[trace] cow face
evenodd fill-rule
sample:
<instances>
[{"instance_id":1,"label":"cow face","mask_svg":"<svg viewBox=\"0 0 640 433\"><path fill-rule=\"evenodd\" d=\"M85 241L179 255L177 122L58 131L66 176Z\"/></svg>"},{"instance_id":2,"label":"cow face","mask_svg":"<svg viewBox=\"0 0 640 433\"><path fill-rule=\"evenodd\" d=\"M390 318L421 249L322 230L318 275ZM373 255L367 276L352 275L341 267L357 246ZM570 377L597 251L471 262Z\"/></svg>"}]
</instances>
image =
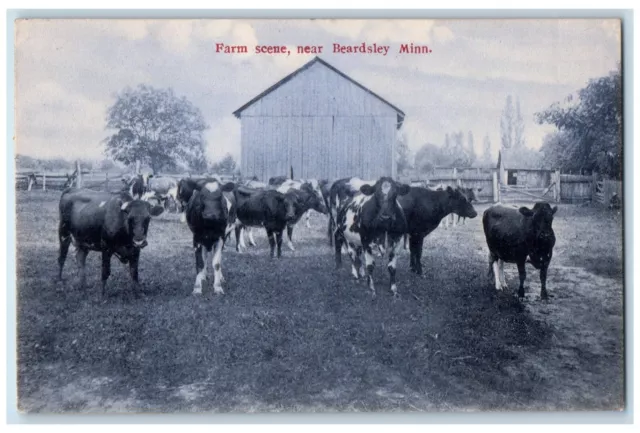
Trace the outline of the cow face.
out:
<instances>
[{"instance_id":1,"label":"cow face","mask_svg":"<svg viewBox=\"0 0 640 433\"><path fill-rule=\"evenodd\" d=\"M133 200L122 204L121 209L124 215L125 229L131 238L135 248L144 248L147 244L146 237L151 216L158 216L165 210L160 206L152 206L147 202L140 200Z\"/></svg>"},{"instance_id":2,"label":"cow face","mask_svg":"<svg viewBox=\"0 0 640 433\"><path fill-rule=\"evenodd\" d=\"M295 203L294 199L286 195L284 195L285 209L286 207L285 219L287 223L296 221Z\"/></svg>"},{"instance_id":3,"label":"cow face","mask_svg":"<svg viewBox=\"0 0 640 433\"><path fill-rule=\"evenodd\" d=\"M328 212L323 199L322 194L319 188L319 185L316 181L316 188L314 188L313 183L306 183L302 184L301 189L302 191L306 192L308 196L307 203L310 208L318 212L323 214L327 214Z\"/></svg>"},{"instance_id":4,"label":"cow face","mask_svg":"<svg viewBox=\"0 0 640 433\"><path fill-rule=\"evenodd\" d=\"M223 193L231 191L235 188L235 184L232 182L222 185L216 181L213 181L206 184L200 191L200 209L203 220L207 222L226 222L228 218L228 214L229 210L225 199Z\"/></svg>"},{"instance_id":5,"label":"cow face","mask_svg":"<svg viewBox=\"0 0 640 433\"><path fill-rule=\"evenodd\" d=\"M529 260L536 269L547 268L552 256L552 250L555 244L555 236L552 227L553 218L557 210L557 206L551 207L547 202L539 202L534 205L532 210L525 207L520 207L519 212L526 217L531 219L531 231L528 236L530 248Z\"/></svg>"},{"instance_id":6,"label":"cow face","mask_svg":"<svg viewBox=\"0 0 640 433\"><path fill-rule=\"evenodd\" d=\"M453 209L453 213L466 218L475 218L477 215L477 213L473 207L470 200L461 189L455 188L447 187L446 191Z\"/></svg>"},{"instance_id":7,"label":"cow face","mask_svg":"<svg viewBox=\"0 0 640 433\"><path fill-rule=\"evenodd\" d=\"M459 188L460 192L466 197L469 202L469 203L473 203L474 201L478 201L477 197L477 193L481 192L483 188Z\"/></svg>"},{"instance_id":8,"label":"cow face","mask_svg":"<svg viewBox=\"0 0 640 433\"><path fill-rule=\"evenodd\" d=\"M374 222L385 222L394 221L396 217L397 195L406 195L410 190L409 185L396 183L392 178L386 177L382 177L373 186L366 184L361 186L359 191L366 195L372 196L375 201L377 213Z\"/></svg>"}]
</instances>

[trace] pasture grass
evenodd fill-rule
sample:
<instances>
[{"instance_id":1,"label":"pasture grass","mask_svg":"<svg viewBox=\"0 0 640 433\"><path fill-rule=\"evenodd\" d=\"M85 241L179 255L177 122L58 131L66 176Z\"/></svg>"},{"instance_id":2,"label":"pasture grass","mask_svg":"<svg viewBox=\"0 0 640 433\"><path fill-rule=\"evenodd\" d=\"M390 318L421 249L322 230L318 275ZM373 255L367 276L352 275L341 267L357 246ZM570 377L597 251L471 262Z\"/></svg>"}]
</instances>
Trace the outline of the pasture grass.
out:
<instances>
[{"instance_id":1,"label":"pasture grass","mask_svg":"<svg viewBox=\"0 0 640 433\"><path fill-rule=\"evenodd\" d=\"M87 259L87 287L79 290L72 247L64 270L65 282L57 282L57 192L17 192L17 223L18 389L20 410L32 412L225 412L551 410L610 409L623 407L622 264L620 218L599 208L561 205L554 224L558 242L549 273L550 304L540 302L538 273L528 266L527 299L521 304L509 293L497 292L488 282L487 252L481 225L482 206L478 218L450 230L438 229L426 239L423 261L425 276L420 278L408 271L408 252L400 252L397 275L400 300L391 298L386 268L378 257L375 274L378 296L372 299L365 284L353 281L347 256L341 269L334 269L333 251L326 242L326 219L314 213L312 230L299 223L294 234L295 253L284 247L282 259L270 259L265 233L256 231L257 246L237 255L233 239L223 252L224 296L213 295L210 285L201 297L191 295L196 270L189 228L174 214L163 214L151 222L148 247L142 252L139 272L146 296L138 300L130 298L128 270L114 258L107 300L100 297L100 256L92 252ZM509 285L515 293L518 282L515 265L505 265Z\"/></svg>"}]
</instances>

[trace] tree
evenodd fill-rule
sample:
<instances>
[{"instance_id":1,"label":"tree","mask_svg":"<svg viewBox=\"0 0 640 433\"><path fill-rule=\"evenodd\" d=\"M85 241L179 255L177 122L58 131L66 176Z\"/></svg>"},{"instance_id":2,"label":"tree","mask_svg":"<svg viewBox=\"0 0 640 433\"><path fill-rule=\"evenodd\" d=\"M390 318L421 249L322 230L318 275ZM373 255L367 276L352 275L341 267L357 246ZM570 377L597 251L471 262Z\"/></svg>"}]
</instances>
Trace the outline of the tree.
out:
<instances>
[{"instance_id":1,"label":"tree","mask_svg":"<svg viewBox=\"0 0 640 433\"><path fill-rule=\"evenodd\" d=\"M483 151L482 155L481 160L482 165L487 167L495 165L493 163L493 162L491 154L491 143L488 135L485 135L484 139L483 140Z\"/></svg>"},{"instance_id":2,"label":"tree","mask_svg":"<svg viewBox=\"0 0 640 433\"><path fill-rule=\"evenodd\" d=\"M513 147L517 149L522 149L525 147L524 126L524 122L521 114L520 103L519 98L516 98L516 110L515 114L514 125Z\"/></svg>"},{"instance_id":3,"label":"tree","mask_svg":"<svg viewBox=\"0 0 640 433\"><path fill-rule=\"evenodd\" d=\"M216 163L212 164L211 169L214 173L223 174L229 174L229 175L233 174L237 167L237 163L231 154L227 153L223 159Z\"/></svg>"},{"instance_id":4,"label":"tree","mask_svg":"<svg viewBox=\"0 0 640 433\"><path fill-rule=\"evenodd\" d=\"M501 140L501 148L506 149L511 148L513 141L514 122L513 115L513 110L512 99L511 95L508 95L506 101L505 106L503 109L501 118L500 122Z\"/></svg>"},{"instance_id":5,"label":"tree","mask_svg":"<svg viewBox=\"0 0 640 433\"><path fill-rule=\"evenodd\" d=\"M474 145L474 139L472 131L469 131L468 134L467 141L467 145L466 152L469 158L469 162L468 166L472 166L476 163L477 157L477 156Z\"/></svg>"},{"instance_id":6,"label":"tree","mask_svg":"<svg viewBox=\"0 0 640 433\"><path fill-rule=\"evenodd\" d=\"M397 170L398 174L404 173L411 168L410 152L407 141L406 134L400 133L398 137L396 148L396 158Z\"/></svg>"},{"instance_id":7,"label":"tree","mask_svg":"<svg viewBox=\"0 0 640 433\"><path fill-rule=\"evenodd\" d=\"M104 140L106 146L105 153L115 160L130 165L139 161L150 166L155 173L164 168L174 168L178 162L187 163L195 169L206 167L204 131L208 128L200 111L185 98L176 97L171 89L158 89L145 85L140 85L135 89L127 88L118 94L116 102L108 110L106 128L116 131Z\"/></svg>"},{"instance_id":8,"label":"tree","mask_svg":"<svg viewBox=\"0 0 640 433\"><path fill-rule=\"evenodd\" d=\"M416 153L414 162L414 166L417 171L421 173L431 173L435 167L446 166L449 158L445 153L444 149L431 143L425 143Z\"/></svg>"},{"instance_id":9,"label":"tree","mask_svg":"<svg viewBox=\"0 0 640 433\"><path fill-rule=\"evenodd\" d=\"M116 166L112 159L102 159L98 164L98 168L102 171L108 171L116 169Z\"/></svg>"},{"instance_id":10,"label":"tree","mask_svg":"<svg viewBox=\"0 0 640 433\"><path fill-rule=\"evenodd\" d=\"M567 106L562 107L557 101L544 111L536 113L536 120L540 123L554 124L563 135L549 138L544 147L545 157L552 157L563 169L577 172L594 171L619 179L622 174L622 82L620 68L606 76L590 80L585 88L579 90L577 101L570 97L565 100Z\"/></svg>"}]
</instances>

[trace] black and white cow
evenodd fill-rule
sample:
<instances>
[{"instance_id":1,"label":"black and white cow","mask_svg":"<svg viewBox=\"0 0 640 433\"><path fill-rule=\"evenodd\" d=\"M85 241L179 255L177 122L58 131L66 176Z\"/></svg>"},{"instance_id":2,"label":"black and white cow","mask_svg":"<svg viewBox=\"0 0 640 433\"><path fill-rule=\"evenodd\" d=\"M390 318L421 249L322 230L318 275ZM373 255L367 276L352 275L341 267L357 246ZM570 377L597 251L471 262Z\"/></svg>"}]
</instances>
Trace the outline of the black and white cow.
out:
<instances>
[{"instance_id":1,"label":"black and white cow","mask_svg":"<svg viewBox=\"0 0 640 433\"><path fill-rule=\"evenodd\" d=\"M277 245L277 258L281 257L282 234L287 224L295 219L295 206L290 198L275 190L257 190L239 186L234 189L234 194L237 218L235 227L236 239L236 251L240 252L240 235L243 227L265 227L270 246L270 252L272 259Z\"/></svg>"},{"instance_id":2,"label":"black and white cow","mask_svg":"<svg viewBox=\"0 0 640 433\"><path fill-rule=\"evenodd\" d=\"M140 199L145 193L149 191L149 181L153 176L153 174L147 173L140 174L134 175L128 179L124 177L122 178L123 186L123 191L127 192L135 199Z\"/></svg>"},{"instance_id":3,"label":"black and white cow","mask_svg":"<svg viewBox=\"0 0 640 433\"><path fill-rule=\"evenodd\" d=\"M335 229L334 225L336 224L338 211L343 203L347 200L360 192L360 188L364 185L373 185L377 182L374 180L363 180L358 177L349 177L337 180L330 185L329 192L329 208L328 208L330 216L328 226L328 237L329 245L332 246L333 244Z\"/></svg>"},{"instance_id":4,"label":"black and white cow","mask_svg":"<svg viewBox=\"0 0 640 433\"><path fill-rule=\"evenodd\" d=\"M129 263L130 274L134 284L134 296L139 297L138 268L140 252L147 244L147 233L151 217L160 215L163 211L163 207L152 207L149 203L134 199L127 193L119 193L99 192L85 189L69 188L62 193L59 205L60 219L58 232L60 246L58 262L59 266L58 278L62 280L62 273L69 247L72 241L76 248L76 255L80 276L80 286L84 287L86 283L85 268L86 258L90 250L102 252L102 295L106 295L106 284L111 271L110 263L113 254L123 263Z\"/></svg>"},{"instance_id":5,"label":"black and white cow","mask_svg":"<svg viewBox=\"0 0 640 433\"><path fill-rule=\"evenodd\" d=\"M207 271L210 254L212 256L211 261L214 275L213 284L214 294L224 294L222 286L224 279L221 266L222 251L225 238L228 232L229 222L235 220L233 204L223 193L233 191L235 184L231 182L222 185L216 179L204 184L201 188L193 190L192 195L187 204L185 213L188 225L193 234L193 246L195 251L196 267L197 276L194 285L193 294L202 294L202 282L207 279Z\"/></svg>"},{"instance_id":6,"label":"black and white cow","mask_svg":"<svg viewBox=\"0 0 640 433\"><path fill-rule=\"evenodd\" d=\"M420 275L422 274L421 260L424 238L438 227L441 221L451 213L471 218L477 217L477 213L468 199L459 189L448 187L443 190L434 191L426 188L418 187L411 187L409 193L399 197L398 201L404 212L407 222L407 229L405 239L405 249L407 237L409 238L410 250L410 270Z\"/></svg>"},{"instance_id":7,"label":"black and white cow","mask_svg":"<svg viewBox=\"0 0 640 433\"><path fill-rule=\"evenodd\" d=\"M293 178L289 179L283 176L269 178L269 187L278 191L284 194L290 189L301 189L305 185L309 185L311 189L321 203L322 204L321 209L325 210L319 210L314 207L310 208L322 214L329 213L325 205L324 206L325 201L322 190L322 187L327 181L319 181L316 179L308 179L294 180ZM305 212L305 223L308 229L311 227L310 222L310 212Z\"/></svg>"},{"instance_id":8,"label":"black and white cow","mask_svg":"<svg viewBox=\"0 0 640 433\"><path fill-rule=\"evenodd\" d=\"M177 207L177 187L178 181L172 177L166 176L161 176L157 177L153 177L148 180L148 185L147 189L149 193L163 205L166 211L169 208L171 203L175 204Z\"/></svg>"},{"instance_id":9,"label":"black and white cow","mask_svg":"<svg viewBox=\"0 0 640 433\"><path fill-rule=\"evenodd\" d=\"M205 185L210 182L215 182L222 184L223 182L217 177L195 179L190 177L186 177L179 180L177 184L176 190L177 204L179 212L181 212L181 221L186 223L186 217L185 212L187 204L191 198L195 190L200 190Z\"/></svg>"},{"instance_id":10,"label":"black and white cow","mask_svg":"<svg viewBox=\"0 0 640 433\"><path fill-rule=\"evenodd\" d=\"M483 227L489 251L489 258L490 272L494 274L496 291L508 288L504 274L504 262L517 264L520 283L518 293L519 298L524 298L524 284L526 277L525 265L527 261L540 270L541 300L548 300L546 285L547 272L551 259L556 239L552 226L554 216L557 211L557 207L551 207L547 202L537 202L532 209L525 207L517 209L500 205L496 205L489 208L483 213Z\"/></svg>"},{"instance_id":11,"label":"black and white cow","mask_svg":"<svg viewBox=\"0 0 640 433\"><path fill-rule=\"evenodd\" d=\"M388 254L388 270L390 277L390 291L397 297L396 275L397 250L401 239L407 228L407 222L403 211L398 202L398 197L407 194L411 188L405 184L399 184L389 177L382 177L372 185L365 184L360 187L360 193L346 199L342 204L337 213L335 237L335 252L336 268L341 268L341 253L343 243L347 245L347 249L352 261L352 274L357 281L360 277L361 255L364 251L366 276L369 288L375 297L375 291L373 277L374 264L373 245L375 241L383 243Z\"/></svg>"},{"instance_id":12,"label":"black and white cow","mask_svg":"<svg viewBox=\"0 0 640 433\"><path fill-rule=\"evenodd\" d=\"M287 244L290 250L296 251L292 241L292 236L294 227L304 215L308 215L310 209L320 213L326 214L327 210L322 197L319 197L311 184L306 182L284 191L286 183L277 190L285 195L293 203L295 214L294 219L288 222L287 227Z\"/></svg>"}]
</instances>

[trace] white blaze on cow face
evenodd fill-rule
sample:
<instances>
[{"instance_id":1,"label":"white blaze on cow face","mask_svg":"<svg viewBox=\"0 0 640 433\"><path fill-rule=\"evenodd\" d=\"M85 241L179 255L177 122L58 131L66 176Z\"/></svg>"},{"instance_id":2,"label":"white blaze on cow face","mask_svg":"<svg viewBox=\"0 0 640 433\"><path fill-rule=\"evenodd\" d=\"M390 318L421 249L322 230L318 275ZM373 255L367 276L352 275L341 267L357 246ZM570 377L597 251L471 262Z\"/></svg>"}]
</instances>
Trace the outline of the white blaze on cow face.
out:
<instances>
[{"instance_id":1,"label":"white blaze on cow face","mask_svg":"<svg viewBox=\"0 0 640 433\"><path fill-rule=\"evenodd\" d=\"M387 196L391 188L391 186L389 182L386 181L382 183L381 187L381 191L385 197Z\"/></svg>"},{"instance_id":2,"label":"white blaze on cow face","mask_svg":"<svg viewBox=\"0 0 640 433\"><path fill-rule=\"evenodd\" d=\"M101 201L98 206L99 207L104 207L104 206L106 203L106 201Z\"/></svg>"},{"instance_id":3,"label":"white blaze on cow face","mask_svg":"<svg viewBox=\"0 0 640 433\"><path fill-rule=\"evenodd\" d=\"M210 182L205 185L205 187L206 189L211 192L215 192L219 190L220 188L219 183L217 182Z\"/></svg>"}]
</instances>

